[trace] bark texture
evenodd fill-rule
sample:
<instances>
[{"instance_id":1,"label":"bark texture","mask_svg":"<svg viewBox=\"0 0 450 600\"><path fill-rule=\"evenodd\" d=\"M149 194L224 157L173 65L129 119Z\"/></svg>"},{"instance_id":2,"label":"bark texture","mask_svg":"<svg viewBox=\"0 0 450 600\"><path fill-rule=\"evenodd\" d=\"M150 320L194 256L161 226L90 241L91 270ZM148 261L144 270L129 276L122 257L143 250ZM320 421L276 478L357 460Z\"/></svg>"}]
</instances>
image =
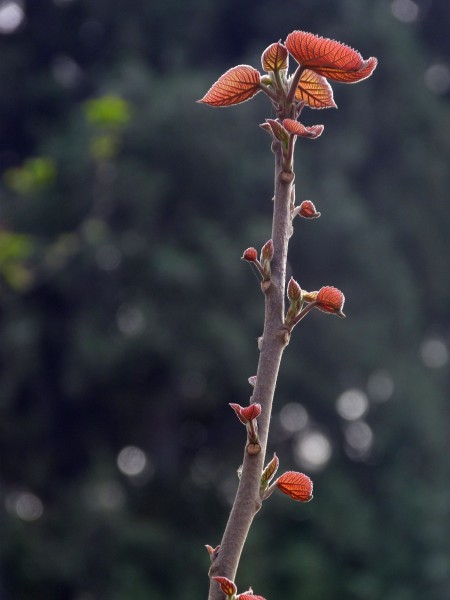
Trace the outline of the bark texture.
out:
<instances>
[{"instance_id":1,"label":"bark texture","mask_svg":"<svg viewBox=\"0 0 450 600\"><path fill-rule=\"evenodd\" d=\"M283 350L288 343L287 332L283 327L285 310L284 308L287 252L292 223L290 208L294 174L283 169L283 154L279 143L274 142L272 146L275 157L275 185L272 235L274 254L271 264L271 284L265 291L265 313L263 337L257 372L257 378L252 400L261 404L262 411L258 419L258 432L261 451L255 455L251 455L244 451L242 474L234 503L230 513L217 558L212 563L209 576L224 576L234 581L243 547L255 514L261 506L259 491L262 471L264 466L273 399ZM218 584L211 579L208 600L223 600L224 596Z\"/></svg>"}]
</instances>

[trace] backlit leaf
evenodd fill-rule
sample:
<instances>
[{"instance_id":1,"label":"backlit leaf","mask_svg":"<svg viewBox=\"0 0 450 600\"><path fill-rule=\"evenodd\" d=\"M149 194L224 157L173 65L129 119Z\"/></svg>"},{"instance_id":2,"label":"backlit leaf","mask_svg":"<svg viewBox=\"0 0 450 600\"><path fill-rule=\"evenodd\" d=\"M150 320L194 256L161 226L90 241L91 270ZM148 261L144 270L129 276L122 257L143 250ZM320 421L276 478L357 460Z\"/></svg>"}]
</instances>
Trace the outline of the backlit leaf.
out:
<instances>
[{"instance_id":1,"label":"backlit leaf","mask_svg":"<svg viewBox=\"0 0 450 600\"><path fill-rule=\"evenodd\" d=\"M237 590L237 588L234 582L225 577L221 576L215 576L211 578L218 582L220 586L223 593L227 596L232 596L236 594Z\"/></svg>"},{"instance_id":2,"label":"backlit leaf","mask_svg":"<svg viewBox=\"0 0 450 600\"><path fill-rule=\"evenodd\" d=\"M284 119L283 124L284 128L290 133L302 137L306 137L312 139L319 137L323 133L324 125L305 126L301 123L292 119Z\"/></svg>"},{"instance_id":3,"label":"backlit leaf","mask_svg":"<svg viewBox=\"0 0 450 600\"><path fill-rule=\"evenodd\" d=\"M311 480L307 475L298 472L288 471L278 478L276 482L277 487L284 493L288 495L295 500L303 502L309 502L312 498L313 484Z\"/></svg>"},{"instance_id":4,"label":"backlit leaf","mask_svg":"<svg viewBox=\"0 0 450 600\"><path fill-rule=\"evenodd\" d=\"M345 300L344 294L338 289L332 286L324 286L319 291L316 298L316 307L325 312L335 314L341 317L344 317L343 308Z\"/></svg>"},{"instance_id":5,"label":"backlit leaf","mask_svg":"<svg viewBox=\"0 0 450 600\"><path fill-rule=\"evenodd\" d=\"M254 68L248 65L239 65L232 68L222 75L212 86L202 99L197 102L209 104L210 106L221 107L235 105L247 101L260 91L260 73Z\"/></svg>"},{"instance_id":6,"label":"backlit leaf","mask_svg":"<svg viewBox=\"0 0 450 600\"><path fill-rule=\"evenodd\" d=\"M334 101L332 89L326 78L313 71L306 69L302 74L295 95L296 99L303 102L311 108L315 109L334 108L338 108Z\"/></svg>"},{"instance_id":7,"label":"backlit leaf","mask_svg":"<svg viewBox=\"0 0 450 600\"><path fill-rule=\"evenodd\" d=\"M263 53L261 59L263 69L267 72L279 70L288 68L288 60L289 56L286 47L280 42L279 42L269 45Z\"/></svg>"},{"instance_id":8,"label":"backlit leaf","mask_svg":"<svg viewBox=\"0 0 450 600\"><path fill-rule=\"evenodd\" d=\"M343 83L355 83L369 77L377 66L377 59L374 57L364 60L359 52L346 45L331 39L320 37L304 31L294 31L288 35L285 43L288 50L299 64L329 79Z\"/></svg>"}]
</instances>

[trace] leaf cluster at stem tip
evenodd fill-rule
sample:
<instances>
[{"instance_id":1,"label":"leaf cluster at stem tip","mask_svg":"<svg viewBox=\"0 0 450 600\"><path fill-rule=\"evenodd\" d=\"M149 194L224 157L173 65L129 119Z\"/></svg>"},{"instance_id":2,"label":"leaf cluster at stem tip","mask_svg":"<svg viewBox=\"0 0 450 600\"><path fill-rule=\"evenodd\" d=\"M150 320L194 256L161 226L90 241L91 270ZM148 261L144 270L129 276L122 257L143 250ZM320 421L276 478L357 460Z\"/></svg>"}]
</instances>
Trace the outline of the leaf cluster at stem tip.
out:
<instances>
[{"instance_id":1,"label":"leaf cluster at stem tip","mask_svg":"<svg viewBox=\"0 0 450 600\"><path fill-rule=\"evenodd\" d=\"M295 30L288 35L284 44L277 42L269 45L263 53L261 59L262 66L267 74L262 76L259 71L250 65L239 65L230 69L217 80L199 102L218 107L235 105L249 100L262 91L269 97L275 107L278 116L297 119L304 105L314 109L336 108L330 81L345 83L356 83L370 76L378 64L375 57L364 60L359 52L346 45L331 39L321 37L308 32ZM299 64L293 75L288 76L289 55ZM303 133L292 132L299 136Z\"/></svg>"}]
</instances>

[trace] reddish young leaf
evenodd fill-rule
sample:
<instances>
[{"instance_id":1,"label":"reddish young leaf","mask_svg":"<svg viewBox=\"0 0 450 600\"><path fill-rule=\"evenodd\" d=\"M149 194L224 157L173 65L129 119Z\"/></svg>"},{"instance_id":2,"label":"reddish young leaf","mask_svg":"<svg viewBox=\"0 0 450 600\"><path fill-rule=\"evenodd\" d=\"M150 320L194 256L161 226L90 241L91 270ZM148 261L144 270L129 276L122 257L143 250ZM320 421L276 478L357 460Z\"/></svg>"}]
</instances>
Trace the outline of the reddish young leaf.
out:
<instances>
[{"instance_id":1,"label":"reddish young leaf","mask_svg":"<svg viewBox=\"0 0 450 600\"><path fill-rule=\"evenodd\" d=\"M377 66L377 60L374 56L364 60L359 52L346 45L331 39L325 38L303 31L294 31L288 35L285 44L289 52L299 64L329 79L343 83L355 83L369 77Z\"/></svg>"},{"instance_id":2,"label":"reddish young leaf","mask_svg":"<svg viewBox=\"0 0 450 600\"><path fill-rule=\"evenodd\" d=\"M258 417L261 413L261 405L258 403L253 403L248 406L243 408L241 408L240 413L243 418L247 421L250 421Z\"/></svg>"},{"instance_id":3,"label":"reddish young leaf","mask_svg":"<svg viewBox=\"0 0 450 600\"><path fill-rule=\"evenodd\" d=\"M267 72L280 70L288 68L288 61L289 57L288 52L285 46L280 42L269 45L263 53L261 59L263 69Z\"/></svg>"},{"instance_id":4,"label":"reddish young leaf","mask_svg":"<svg viewBox=\"0 0 450 600\"><path fill-rule=\"evenodd\" d=\"M302 298L302 291L300 286L296 280L291 277L288 283L287 288L287 293L288 299L292 302L299 302Z\"/></svg>"},{"instance_id":5,"label":"reddish young leaf","mask_svg":"<svg viewBox=\"0 0 450 600\"><path fill-rule=\"evenodd\" d=\"M305 69L301 76L295 95L296 99L303 102L311 108L314 109L337 108L337 106L334 101L332 89L326 78L311 70Z\"/></svg>"},{"instance_id":6,"label":"reddish young leaf","mask_svg":"<svg viewBox=\"0 0 450 600\"><path fill-rule=\"evenodd\" d=\"M332 286L324 286L319 291L316 298L316 307L325 312L335 314L341 317L346 317L342 311L345 300L344 294L338 289Z\"/></svg>"},{"instance_id":7,"label":"reddish young leaf","mask_svg":"<svg viewBox=\"0 0 450 600\"><path fill-rule=\"evenodd\" d=\"M255 248L251 247L245 250L243 254L242 259L247 261L249 262L253 262L257 260L258 258L257 250Z\"/></svg>"},{"instance_id":8,"label":"reddish young leaf","mask_svg":"<svg viewBox=\"0 0 450 600\"><path fill-rule=\"evenodd\" d=\"M317 211L314 204L309 200L305 200L300 204L298 214L304 218L311 219L320 217L321 213Z\"/></svg>"},{"instance_id":9,"label":"reddish young leaf","mask_svg":"<svg viewBox=\"0 0 450 600\"><path fill-rule=\"evenodd\" d=\"M266 600L266 599L259 595L250 594L246 593L242 593L236 598L239 600Z\"/></svg>"},{"instance_id":10,"label":"reddish young leaf","mask_svg":"<svg viewBox=\"0 0 450 600\"><path fill-rule=\"evenodd\" d=\"M305 126L301 123L292 119L283 119L283 126L289 133L294 134L300 137L306 137L312 139L314 139L318 137L322 134L324 129L324 125Z\"/></svg>"},{"instance_id":11,"label":"reddish young leaf","mask_svg":"<svg viewBox=\"0 0 450 600\"><path fill-rule=\"evenodd\" d=\"M269 239L263 246L261 250L260 258L261 262L266 261L271 261L273 257L274 251L273 243L272 239Z\"/></svg>"},{"instance_id":12,"label":"reddish young leaf","mask_svg":"<svg viewBox=\"0 0 450 600\"><path fill-rule=\"evenodd\" d=\"M232 68L222 75L199 102L207 104L211 106L220 107L228 106L238 104L247 101L259 92L260 74L256 69L248 65L239 65Z\"/></svg>"},{"instance_id":13,"label":"reddish young leaf","mask_svg":"<svg viewBox=\"0 0 450 600\"><path fill-rule=\"evenodd\" d=\"M277 487L284 493L288 495L295 500L303 502L307 502L311 500L313 496L312 497L313 484L310 478L303 473L288 471L278 478L276 482Z\"/></svg>"},{"instance_id":14,"label":"reddish young leaf","mask_svg":"<svg viewBox=\"0 0 450 600\"><path fill-rule=\"evenodd\" d=\"M219 583L222 591L226 596L232 596L236 594L237 590L237 588L234 582L225 577L219 576L213 576L212 579L213 579Z\"/></svg>"}]
</instances>

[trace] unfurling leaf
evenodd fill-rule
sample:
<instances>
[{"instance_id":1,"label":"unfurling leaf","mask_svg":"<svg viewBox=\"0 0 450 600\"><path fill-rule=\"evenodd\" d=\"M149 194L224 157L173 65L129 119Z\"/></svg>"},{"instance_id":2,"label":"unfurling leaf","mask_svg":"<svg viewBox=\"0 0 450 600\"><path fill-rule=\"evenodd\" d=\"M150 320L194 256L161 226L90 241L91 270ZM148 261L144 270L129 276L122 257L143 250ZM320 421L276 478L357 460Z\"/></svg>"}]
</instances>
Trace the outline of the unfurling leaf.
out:
<instances>
[{"instance_id":1,"label":"unfurling leaf","mask_svg":"<svg viewBox=\"0 0 450 600\"><path fill-rule=\"evenodd\" d=\"M229 403L230 407L234 410L236 415L241 422L242 423L245 425L247 424L247 419L244 418L241 413L242 412L242 408L239 404L233 403Z\"/></svg>"},{"instance_id":2,"label":"unfurling leaf","mask_svg":"<svg viewBox=\"0 0 450 600\"><path fill-rule=\"evenodd\" d=\"M239 65L232 68L222 75L212 86L202 99L198 101L215 107L223 107L238 104L247 101L260 91L260 73L254 68L248 65Z\"/></svg>"},{"instance_id":3,"label":"unfurling leaf","mask_svg":"<svg viewBox=\"0 0 450 600\"><path fill-rule=\"evenodd\" d=\"M305 69L301 76L295 95L296 99L303 102L311 108L314 109L337 108L336 104L333 97L333 91L326 78L311 70Z\"/></svg>"},{"instance_id":4,"label":"unfurling leaf","mask_svg":"<svg viewBox=\"0 0 450 600\"><path fill-rule=\"evenodd\" d=\"M288 299L292 302L300 302L302 298L302 291L300 286L296 280L291 277L288 283L287 289L287 293Z\"/></svg>"},{"instance_id":5,"label":"unfurling leaf","mask_svg":"<svg viewBox=\"0 0 450 600\"><path fill-rule=\"evenodd\" d=\"M288 50L299 64L331 80L343 83L356 83L370 76L378 64L375 57L364 60L359 52L346 45L331 39L325 38L303 31L294 31L288 35L285 43Z\"/></svg>"},{"instance_id":6,"label":"unfurling leaf","mask_svg":"<svg viewBox=\"0 0 450 600\"><path fill-rule=\"evenodd\" d=\"M309 502L312 498L313 484L311 480L307 475L298 472L288 471L278 478L276 482L277 487L284 493L288 495L295 500L303 502Z\"/></svg>"},{"instance_id":7,"label":"unfurling leaf","mask_svg":"<svg viewBox=\"0 0 450 600\"><path fill-rule=\"evenodd\" d=\"M294 134L300 137L304 137L314 139L318 137L322 134L324 129L324 125L305 126L301 123L292 119L283 119L283 126L289 133Z\"/></svg>"},{"instance_id":8,"label":"unfurling leaf","mask_svg":"<svg viewBox=\"0 0 450 600\"><path fill-rule=\"evenodd\" d=\"M242 259L247 261L249 262L253 262L257 260L258 258L257 250L252 247L250 247L245 250L243 254Z\"/></svg>"},{"instance_id":9,"label":"unfurling leaf","mask_svg":"<svg viewBox=\"0 0 450 600\"><path fill-rule=\"evenodd\" d=\"M268 463L264 470L262 474L261 481L261 485L264 489L268 485L276 473L278 469L279 465L279 460L275 452L272 460Z\"/></svg>"},{"instance_id":10,"label":"unfurling leaf","mask_svg":"<svg viewBox=\"0 0 450 600\"><path fill-rule=\"evenodd\" d=\"M240 413L243 419L247 421L252 421L252 420L257 418L261 413L261 405L258 403L253 403L248 406L243 408L241 407Z\"/></svg>"},{"instance_id":11,"label":"unfurling leaf","mask_svg":"<svg viewBox=\"0 0 450 600\"><path fill-rule=\"evenodd\" d=\"M286 149L289 141L289 135L285 128L281 124L279 121L272 119L266 119L266 124L268 124L270 128L271 132L275 139L279 140L283 144Z\"/></svg>"},{"instance_id":12,"label":"unfurling leaf","mask_svg":"<svg viewBox=\"0 0 450 600\"><path fill-rule=\"evenodd\" d=\"M275 71L289 68L288 67L288 61L289 57L288 52L286 48L281 42L270 44L263 53L261 59L263 69L267 72Z\"/></svg>"},{"instance_id":13,"label":"unfurling leaf","mask_svg":"<svg viewBox=\"0 0 450 600\"><path fill-rule=\"evenodd\" d=\"M246 593L242 593L236 598L239 600L266 600L266 599L259 595L250 594Z\"/></svg>"},{"instance_id":14,"label":"unfurling leaf","mask_svg":"<svg viewBox=\"0 0 450 600\"><path fill-rule=\"evenodd\" d=\"M321 216L321 212L317 212L315 205L309 200L304 200L298 208L298 214L304 218L309 219L317 218Z\"/></svg>"},{"instance_id":15,"label":"unfurling leaf","mask_svg":"<svg viewBox=\"0 0 450 600\"><path fill-rule=\"evenodd\" d=\"M332 286L324 286L318 291L316 299L316 307L325 312L335 314L341 317L345 317L343 310L345 299L344 294L338 289Z\"/></svg>"},{"instance_id":16,"label":"unfurling leaf","mask_svg":"<svg viewBox=\"0 0 450 600\"><path fill-rule=\"evenodd\" d=\"M211 578L218 582L220 586L222 591L226 596L230 596L230 597L236 594L237 590L237 588L234 582L225 577L219 576L214 576Z\"/></svg>"},{"instance_id":17,"label":"unfurling leaf","mask_svg":"<svg viewBox=\"0 0 450 600\"><path fill-rule=\"evenodd\" d=\"M315 301L317 297L318 293L318 291L314 291L310 292L304 291L303 294L303 300L304 300L309 303Z\"/></svg>"},{"instance_id":18,"label":"unfurling leaf","mask_svg":"<svg viewBox=\"0 0 450 600\"><path fill-rule=\"evenodd\" d=\"M274 254L274 250L273 243L272 239L269 239L263 246L261 250L260 258L261 262L266 261L270 262L272 259Z\"/></svg>"}]
</instances>

